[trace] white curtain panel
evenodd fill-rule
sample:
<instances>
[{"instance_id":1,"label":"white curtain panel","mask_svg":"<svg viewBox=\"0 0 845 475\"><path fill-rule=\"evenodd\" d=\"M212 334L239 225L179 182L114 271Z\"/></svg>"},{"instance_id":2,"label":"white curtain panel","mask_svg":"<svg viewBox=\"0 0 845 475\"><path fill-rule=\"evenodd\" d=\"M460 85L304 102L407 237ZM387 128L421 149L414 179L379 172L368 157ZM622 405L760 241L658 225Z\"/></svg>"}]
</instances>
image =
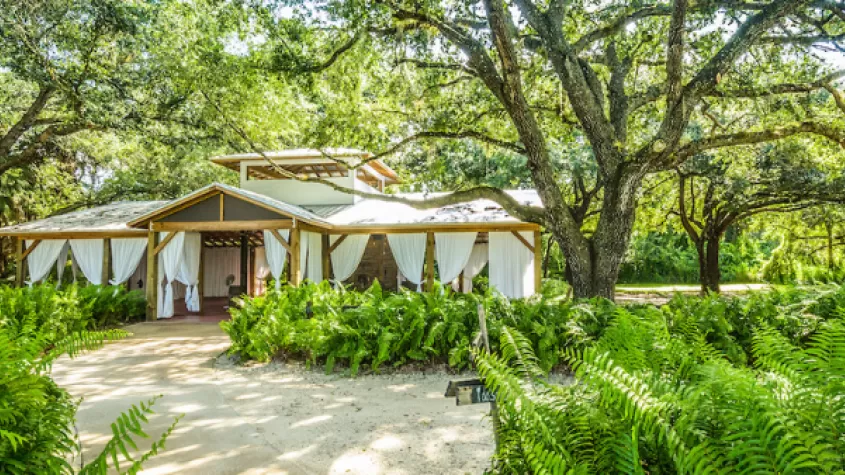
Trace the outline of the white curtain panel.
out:
<instances>
[{"instance_id":1,"label":"white curtain panel","mask_svg":"<svg viewBox=\"0 0 845 475\"><path fill-rule=\"evenodd\" d=\"M454 281L459 275L466 265L472 252L475 241L477 237L477 232L468 232L464 233L435 233L435 255L440 281L446 283Z\"/></svg>"},{"instance_id":2,"label":"white curtain panel","mask_svg":"<svg viewBox=\"0 0 845 475\"><path fill-rule=\"evenodd\" d=\"M263 295L266 291L265 285L266 279L270 274L269 264L266 259L266 251L264 247L256 247L254 251L254 272L253 281L255 286L254 291L255 295Z\"/></svg>"},{"instance_id":3,"label":"white curtain panel","mask_svg":"<svg viewBox=\"0 0 845 475\"><path fill-rule=\"evenodd\" d=\"M463 270L463 281L461 284L460 279L453 282L453 289L456 291L461 291L465 293L471 293L473 285L472 282L474 277L478 275L487 263L489 254L489 245L486 243L480 243L474 245L468 260Z\"/></svg>"},{"instance_id":4,"label":"white curtain panel","mask_svg":"<svg viewBox=\"0 0 845 475\"><path fill-rule=\"evenodd\" d=\"M408 280L417 285L419 291L423 278L422 273L424 265L426 242L426 234L423 233L419 234L387 234L389 244L395 260L402 275Z\"/></svg>"},{"instance_id":5,"label":"white curtain panel","mask_svg":"<svg viewBox=\"0 0 845 475\"><path fill-rule=\"evenodd\" d=\"M254 253L255 251L255 275L256 279L260 280L264 280L270 274L270 270L268 262L266 256L266 251L265 247L256 247Z\"/></svg>"},{"instance_id":6,"label":"white curtain panel","mask_svg":"<svg viewBox=\"0 0 845 475\"><path fill-rule=\"evenodd\" d=\"M103 285L102 281L104 250L103 239L70 239L70 246L76 261L83 274L92 285Z\"/></svg>"},{"instance_id":7,"label":"white curtain panel","mask_svg":"<svg viewBox=\"0 0 845 475\"><path fill-rule=\"evenodd\" d=\"M522 298L534 294L534 257L532 252L510 232L490 232L489 237L489 269L490 285L498 290L508 298ZM533 243L533 232L520 232L521 236L529 243Z\"/></svg>"},{"instance_id":8,"label":"white curtain panel","mask_svg":"<svg viewBox=\"0 0 845 475\"><path fill-rule=\"evenodd\" d=\"M334 274L334 280L337 282L342 282L348 279L355 271L358 267L365 251L369 238L369 234L350 234L333 250L330 257ZM339 236L330 236L330 242L332 245L341 237Z\"/></svg>"},{"instance_id":9,"label":"white curtain panel","mask_svg":"<svg viewBox=\"0 0 845 475\"><path fill-rule=\"evenodd\" d=\"M286 260L287 250L269 230L264 230L264 239L266 259L269 270L275 280L275 289L279 291L281 284L281 279ZM279 234L289 243L290 230L278 230Z\"/></svg>"},{"instance_id":10,"label":"white curtain panel","mask_svg":"<svg viewBox=\"0 0 845 475\"><path fill-rule=\"evenodd\" d=\"M34 283L43 280L49 273L53 265L56 261L65 244L66 240L42 240L38 245L27 257L27 266L29 270L30 279L28 283L30 287ZM34 241L27 239L26 244L27 248L33 245Z\"/></svg>"},{"instance_id":11,"label":"white curtain panel","mask_svg":"<svg viewBox=\"0 0 845 475\"><path fill-rule=\"evenodd\" d=\"M158 318L162 319L167 318L171 318L174 314L174 297L173 282L176 278L179 271L183 257L183 252L185 237L185 232L178 232L159 253L159 273L160 279L157 283L159 286L162 278L166 281L164 295L159 299L158 306ZM160 242L165 239L168 233L162 232L160 235Z\"/></svg>"},{"instance_id":12,"label":"white curtain panel","mask_svg":"<svg viewBox=\"0 0 845 475\"><path fill-rule=\"evenodd\" d=\"M322 238L321 234L311 232L301 231L300 258L300 265L303 272L303 279L307 278L313 282L318 283L323 280L322 271Z\"/></svg>"},{"instance_id":13,"label":"white curtain panel","mask_svg":"<svg viewBox=\"0 0 845 475\"><path fill-rule=\"evenodd\" d=\"M239 285L240 273L240 252L239 248L221 247L223 248L207 248L203 254L203 285L205 297L228 297L228 286L226 282L227 277L231 275L234 279L232 285Z\"/></svg>"},{"instance_id":14,"label":"white curtain panel","mask_svg":"<svg viewBox=\"0 0 845 475\"><path fill-rule=\"evenodd\" d=\"M69 242L65 241L60 252L56 261L57 279L57 288L60 288L62 284L63 276L66 266L70 249Z\"/></svg>"},{"instance_id":15,"label":"white curtain panel","mask_svg":"<svg viewBox=\"0 0 845 475\"><path fill-rule=\"evenodd\" d=\"M133 275L139 264L147 245L147 238L114 238L110 240L112 277L109 282L113 285L119 285L126 281Z\"/></svg>"},{"instance_id":16,"label":"white curtain panel","mask_svg":"<svg viewBox=\"0 0 845 475\"><path fill-rule=\"evenodd\" d=\"M190 312L199 312L200 308L200 300L197 286L199 282L199 273L202 244L201 234L196 232L184 232L183 254L176 280L180 282L186 286L185 297L186 309Z\"/></svg>"}]
</instances>

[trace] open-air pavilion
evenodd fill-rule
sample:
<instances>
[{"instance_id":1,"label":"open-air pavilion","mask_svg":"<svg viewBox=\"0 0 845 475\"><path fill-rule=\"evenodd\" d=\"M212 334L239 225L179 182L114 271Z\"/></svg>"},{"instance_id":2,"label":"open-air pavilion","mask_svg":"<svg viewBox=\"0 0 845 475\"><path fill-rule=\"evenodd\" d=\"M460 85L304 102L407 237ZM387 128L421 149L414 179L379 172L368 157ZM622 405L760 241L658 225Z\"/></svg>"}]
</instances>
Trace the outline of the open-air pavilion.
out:
<instances>
[{"instance_id":1,"label":"open-air pavilion","mask_svg":"<svg viewBox=\"0 0 845 475\"><path fill-rule=\"evenodd\" d=\"M184 312L203 314L209 301L226 301L232 296L262 294L267 280L298 286L305 278L315 282L329 280L359 287L369 286L376 278L388 291L404 286L414 289L432 288L435 277L461 291L471 291L473 278L487 265L490 284L508 297L519 298L533 294L540 284L540 226L511 217L497 203L481 200L422 211L406 204L356 196L316 182L296 180L278 172L280 167L301 177L325 179L341 186L377 194L399 177L381 161L374 160L361 167L353 165L371 157L363 151L340 149L327 151L293 150L268 154L276 166L271 166L264 157L251 154L214 157L212 162L240 172L240 187L214 183L173 201L118 202L0 229L0 235L17 238L17 286L53 277L62 283L69 258L75 279L78 270L90 284L116 284L146 289L148 320L170 317L183 310L173 300L185 297ZM540 206L539 198L533 190L508 191L518 202ZM425 199L424 194L400 194L406 198Z\"/></svg>"}]
</instances>

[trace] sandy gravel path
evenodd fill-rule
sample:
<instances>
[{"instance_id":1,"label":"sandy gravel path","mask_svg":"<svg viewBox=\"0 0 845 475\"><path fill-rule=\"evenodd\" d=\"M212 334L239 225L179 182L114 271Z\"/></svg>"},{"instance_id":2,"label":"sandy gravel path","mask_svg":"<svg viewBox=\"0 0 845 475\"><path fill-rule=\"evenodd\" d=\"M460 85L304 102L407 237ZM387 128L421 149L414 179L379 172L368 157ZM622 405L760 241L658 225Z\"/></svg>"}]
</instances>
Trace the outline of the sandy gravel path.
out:
<instances>
[{"instance_id":1,"label":"sandy gravel path","mask_svg":"<svg viewBox=\"0 0 845 475\"><path fill-rule=\"evenodd\" d=\"M96 455L110 436L109 424L131 404L162 393L147 432L159 435L178 414L185 414L163 452L146 464L144 474L233 474L237 473L342 474L451 474L480 473L488 466L493 444L489 421L484 416L488 405L455 406L454 400L442 397L449 375L403 374L349 378L306 370L302 367L275 364L249 368L235 366L216 357L228 347L228 339L215 324L147 323L129 327L135 336L74 360L63 358L54 365L54 378L75 396L84 398L78 414L78 426L86 460Z\"/></svg>"}]
</instances>

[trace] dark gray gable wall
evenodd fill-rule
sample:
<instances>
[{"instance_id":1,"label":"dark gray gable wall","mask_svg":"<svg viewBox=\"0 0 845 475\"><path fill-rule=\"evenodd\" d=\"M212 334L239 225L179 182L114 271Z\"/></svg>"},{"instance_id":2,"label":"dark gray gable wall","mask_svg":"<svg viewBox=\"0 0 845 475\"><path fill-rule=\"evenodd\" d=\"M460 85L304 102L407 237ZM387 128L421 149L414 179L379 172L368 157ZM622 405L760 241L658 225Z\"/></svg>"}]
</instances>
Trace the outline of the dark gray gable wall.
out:
<instances>
[{"instance_id":1,"label":"dark gray gable wall","mask_svg":"<svg viewBox=\"0 0 845 475\"><path fill-rule=\"evenodd\" d=\"M246 221L290 219L289 217L228 195L224 195L224 221ZM202 201L157 220L161 222L195 222L220 221L220 195L214 195Z\"/></svg>"}]
</instances>

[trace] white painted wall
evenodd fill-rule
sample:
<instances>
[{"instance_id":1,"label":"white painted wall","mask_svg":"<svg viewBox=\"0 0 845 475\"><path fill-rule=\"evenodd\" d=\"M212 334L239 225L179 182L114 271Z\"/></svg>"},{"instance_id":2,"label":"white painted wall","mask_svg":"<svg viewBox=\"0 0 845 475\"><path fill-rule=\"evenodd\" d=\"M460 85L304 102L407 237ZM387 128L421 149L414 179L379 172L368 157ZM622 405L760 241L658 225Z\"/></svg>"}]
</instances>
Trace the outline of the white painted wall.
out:
<instances>
[{"instance_id":1,"label":"white painted wall","mask_svg":"<svg viewBox=\"0 0 845 475\"><path fill-rule=\"evenodd\" d=\"M298 205L325 205L348 204L354 203L353 195L340 192L320 183L308 183L291 180L251 180L240 183L242 189L262 194L287 203ZM326 178L341 186L348 187L354 186L352 177Z\"/></svg>"},{"instance_id":2,"label":"white painted wall","mask_svg":"<svg viewBox=\"0 0 845 475\"><path fill-rule=\"evenodd\" d=\"M266 165L265 161L243 161L241 167L240 188L262 194L278 200L297 205L327 205L352 204L360 200L360 197L335 190L328 186L318 183L313 183L290 180L247 180L247 166L252 165ZM344 187L371 192L378 191L354 177L354 171L350 170L349 176L326 178L324 179ZM301 163L322 163L322 160L302 160ZM284 164L292 164L300 160L286 160Z\"/></svg>"}]
</instances>

